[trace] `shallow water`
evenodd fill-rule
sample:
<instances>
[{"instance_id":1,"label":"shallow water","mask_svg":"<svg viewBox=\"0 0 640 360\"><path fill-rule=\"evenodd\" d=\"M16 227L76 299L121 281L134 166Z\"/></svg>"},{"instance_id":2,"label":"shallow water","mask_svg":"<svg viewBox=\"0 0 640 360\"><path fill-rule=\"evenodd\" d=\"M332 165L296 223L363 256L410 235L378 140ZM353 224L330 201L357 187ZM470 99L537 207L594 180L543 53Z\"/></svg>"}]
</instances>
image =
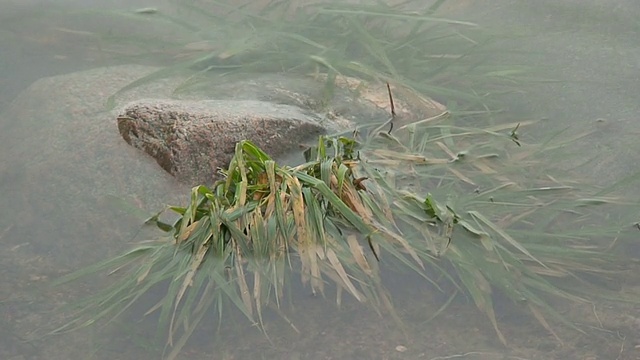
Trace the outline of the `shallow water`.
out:
<instances>
[{"instance_id":1,"label":"shallow water","mask_svg":"<svg viewBox=\"0 0 640 360\"><path fill-rule=\"evenodd\" d=\"M504 55L505 60L542 67L542 73L539 77L555 81L538 85L528 85L523 89L526 93L516 104L533 112L534 116L548 118L544 131L551 132L571 125L575 132L590 128L596 121L599 127L597 134L580 145L586 156L597 153L606 153L606 159L602 158L581 171L601 183L612 182L637 170L628 164L636 162L639 144L634 139L638 132L638 117L640 106L636 100L640 62L640 48L636 37L640 29L636 20L640 10L640 4L632 1L620 1L610 2L593 0L589 1L539 1L531 2L507 1L474 1L473 10L463 11L468 19L504 30L512 29L517 38L496 45L496 54L502 49L521 51L519 55Z\"/></svg>"},{"instance_id":2,"label":"shallow water","mask_svg":"<svg viewBox=\"0 0 640 360\"><path fill-rule=\"evenodd\" d=\"M35 141L40 124L26 114L24 119L0 117L0 190L3 206L0 222L0 269L3 279L0 298L0 357L10 359L158 359L158 347L152 344L153 322L128 323L50 338L41 338L42 330L62 317L56 306L96 290L92 283L52 290L46 286L51 279L128 247L139 228L139 221L122 209L121 196L149 211L157 210L167 200L125 191L126 185L95 189L91 194L76 194L71 190L92 178L67 178L37 161L38 154L49 152L54 145L72 153L74 144ZM633 1L551 1L468 0L454 2L447 17L473 21L498 34L511 34L493 45L491 62L507 64L515 63L537 67L537 80L523 84L517 93L502 96L507 118L546 119L523 135L528 140L542 138L568 127L566 137L594 129L590 135L559 150L553 159L589 182L607 186L637 172L640 144L636 139L640 131L638 94L640 90L640 5ZM196 334L184 358L201 359L283 358L288 359L453 359L636 359L640 354L640 309L620 304L597 304L598 318L587 321L595 327L600 320L606 324L595 338L567 333L564 347L506 301L499 317L512 342L507 349L499 344L489 323L469 302L455 299L447 310L433 321L428 321L433 309L448 300L409 275L390 281L390 290L404 295L394 300L412 335L406 338L390 321L347 299L337 311L330 293L326 299L310 297L307 289L299 289L294 297L299 311L290 319L296 323L299 334L274 314L269 330L272 344L238 314L215 340L211 340L209 327ZM119 64L165 65L180 51L163 47L161 42L143 46L117 43L133 33L191 41L189 35L148 27L145 23L115 22L88 10L128 10L150 6L149 2L111 1L92 4L86 1L0 1L0 110L30 84L42 77ZM154 174L153 163L141 165L140 174L164 189L183 190L166 178ZM68 204L56 204L32 198L40 188L74 197ZM557 309L578 319L592 317L592 308L572 308L559 302ZM629 200L640 200L632 185L624 189ZM54 180L67 185L64 189L45 187ZM81 161L103 162L98 153ZM628 251L640 256L640 247L628 246ZM13 168L17 160L25 165L23 169ZM67 209L66 205L95 211ZM86 8L84 13L67 15ZM109 182L98 178L96 184ZM161 10L165 4L153 4Z\"/></svg>"}]
</instances>

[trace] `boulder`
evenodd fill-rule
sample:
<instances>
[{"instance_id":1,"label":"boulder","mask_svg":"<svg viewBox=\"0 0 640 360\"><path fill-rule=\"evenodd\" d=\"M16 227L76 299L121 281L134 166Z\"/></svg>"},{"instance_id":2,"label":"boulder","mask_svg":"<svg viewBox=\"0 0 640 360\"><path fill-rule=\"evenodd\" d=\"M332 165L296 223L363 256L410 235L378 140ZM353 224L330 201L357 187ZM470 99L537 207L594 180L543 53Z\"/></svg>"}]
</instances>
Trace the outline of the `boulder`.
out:
<instances>
[{"instance_id":1,"label":"boulder","mask_svg":"<svg viewBox=\"0 0 640 360\"><path fill-rule=\"evenodd\" d=\"M326 86L327 77L320 74L309 76L274 74L255 74L250 78L219 77L214 74L205 74L195 82L198 86L181 86L179 92L173 94L174 99L146 99L127 104L118 117L119 132L127 143L147 153L165 170L183 183L192 185L209 184L219 178L217 169L226 167L233 155L236 143L241 140L251 140L271 156L282 161L281 155L300 150L298 145L325 132L343 132L354 129L360 125L381 123L389 119L391 110L386 84L365 82L359 79L339 76L334 79L334 85L329 92ZM391 86L395 99L396 124L401 125L407 122L437 115L446 110L443 105L404 89ZM202 100L202 94L206 94L217 100Z\"/></svg>"},{"instance_id":2,"label":"boulder","mask_svg":"<svg viewBox=\"0 0 640 360\"><path fill-rule=\"evenodd\" d=\"M281 155L299 151L300 144L325 132L333 133L354 130L356 126L383 122L390 118L389 97L385 83L367 83L362 80L341 76L336 77L333 88L327 92L326 77L321 74L306 76L290 74L255 74L250 78L236 78L205 73L194 82L197 86L179 86L180 90L172 95L173 99L144 99L126 105L118 117L119 132L127 143L147 153L165 170L183 183L193 186L200 184L209 184L219 178L217 168L225 168L233 155L236 143L241 140L251 140L272 157L282 161ZM404 89L397 89L392 86L398 123L421 119L439 114L446 110L442 105L430 99L420 97ZM217 100L202 100L204 94Z\"/></svg>"},{"instance_id":3,"label":"boulder","mask_svg":"<svg viewBox=\"0 0 640 360\"><path fill-rule=\"evenodd\" d=\"M146 215L161 209L167 204L184 204L191 185L211 181L217 167L224 167L233 152L231 145L243 138L252 139L279 160L299 151L295 148L305 137L327 132L350 130L357 124L385 121L389 115L385 84L370 84L369 89L378 90L376 97L368 96L365 86L357 85L360 97L349 87L334 89L330 106L322 101L324 79L283 74L267 74L248 79L211 78L201 83L205 86L186 89L184 77L161 79L151 76L152 80L118 95L113 110L105 109L105 99L136 80L152 74L159 68L126 65L102 68L45 78L37 81L16 98L0 116L0 197L9 205L0 209L0 231L4 231L3 242L15 245L27 240L35 253L56 253L54 258L67 266L76 267L113 255L126 245L137 232ZM180 124L184 131L165 129L163 133L141 132L145 125L161 117L166 124ZM152 143L151 139L158 139L158 147L169 161L160 162L138 149ZM196 134L196 121L223 126L208 128L201 134ZM422 106L418 113L404 112L414 119L435 110ZM396 111L402 114L402 93L397 91ZM166 120L169 113L180 116L180 121ZM116 119L124 116L139 123L122 120L118 126ZM121 133L133 146L128 146ZM142 211L141 217L131 216Z\"/></svg>"},{"instance_id":4,"label":"boulder","mask_svg":"<svg viewBox=\"0 0 640 360\"><path fill-rule=\"evenodd\" d=\"M227 167L234 152L236 143L242 140L250 140L271 156L275 157L289 151L300 150L300 142L325 132L321 118L309 112L293 106L276 104L262 101L242 100L207 100L201 101L154 99L147 99L128 104L118 118L118 129L125 141L131 145L146 152L154 158L161 167L182 182L194 185L199 184L209 184L218 178L217 169Z\"/></svg>"},{"instance_id":5,"label":"boulder","mask_svg":"<svg viewBox=\"0 0 640 360\"><path fill-rule=\"evenodd\" d=\"M7 229L2 240L9 244L26 242L30 245L24 247L73 268L106 258L125 248L144 220L144 213L158 212L168 204L183 204L190 188L160 169L152 159L126 144L118 132L115 120L119 110L105 111L105 99L132 81L158 69L153 67L127 65L102 68L43 78L35 82L21 93L0 116L0 198L11 206L0 207L0 231ZM175 78L157 81L134 89L118 97L117 106L136 100L154 96L170 98L173 89L181 83L182 79Z\"/></svg>"},{"instance_id":6,"label":"boulder","mask_svg":"<svg viewBox=\"0 0 640 360\"><path fill-rule=\"evenodd\" d=\"M184 88L176 95L183 99L198 99L199 94L208 94L211 98L229 100L258 100L267 102L294 106L316 113L329 120L322 125L330 130L354 129L354 125L362 125L383 122L389 119L391 111L389 97L386 83L372 80L368 81L351 77L339 75L333 80L333 86L328 86L326 73L303 75L270 73L264 74L252 74L251 78L236 78L226 75L218 76L206 73L194 82L198 85ZM401 122L410 122L438 115L447 110L445 106L433 100L401 86L389 85L393 94L397 119Z\"/></svg>"}]
</instances>

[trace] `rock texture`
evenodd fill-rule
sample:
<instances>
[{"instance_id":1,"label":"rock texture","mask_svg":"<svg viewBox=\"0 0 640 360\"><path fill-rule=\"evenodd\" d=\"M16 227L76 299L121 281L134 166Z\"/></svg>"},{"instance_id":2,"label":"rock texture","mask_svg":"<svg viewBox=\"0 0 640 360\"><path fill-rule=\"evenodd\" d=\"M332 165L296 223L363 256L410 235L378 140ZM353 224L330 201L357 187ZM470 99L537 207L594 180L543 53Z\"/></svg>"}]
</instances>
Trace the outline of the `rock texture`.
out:
<instances>
[{"instance_id":1,"label":"rock texture","mask_svg":"<svg viewBox=\"0 0 640 360\"><path fill-rule=\"evenodd\" d=\"M236 143L241 140L251 140L275 159L283 154L298 151L301 143L324 132L342 132L355 129L359 125L385 122L390 116L389 99L386 84L367 84L360 80L341 76L335 79L335 86L329 97L323 91L326 79L321 76L302 76L274 74L254 75L251 79L231 79L205 75L196 89L184 89L172 99L149 99L127 104L118 118L118 130L126 142L150 155L162 168L182 182L194 186L198 184L210 184L218 178L218 168L225 168L233 155ZM395 95L396 125L436 115L446 110L444 106L430 99L424 98L392 86ZM218 100L202 100L202 94L206 94Z\"/></svg>"},{"instance_id":2,"label":"rock texture","mask_svg":"<svg viewBox=\"0 0 640 360\"><path fill-rule=\"evenodd\" d=\"M105 111L105 99L130 82L158 69L153 67L127 65L103 68L44 78L35 82L20 94L0 116L0 198L11 206L0 207L0 226L11 226L2 241L28 242L35 253L54 258L65 266L74 268L106 258L129 246L132 237L139 229L145 215L134 217L135 211L146 213L157 212L168 204L183 204L189 188L164 171L151 159L125 143L117 130L115 120L119 110ZM184 80L176 78L158 81L134 89L119 97L116 106L120 107L129 102L154 96L170 98L172 90Z\"/></svg>"},{"instance_id":3,"label":"rock texture","mask_svg":"<svg viewBox=\"0 0 640 360\"><path fill-rule=\"evenodd\" d=\"M304 139L317 136L325 131L319 117L294 106L283 105L260 101L206 100L201 101L149 99L128 104L118 119L119 132L127 143L150 154L163 169L176 177L179 181L190 184L211 184L217 177L217 169L227 167L234 153L236 143L242 140L250 140L271 156L275 157L291 150L299 150L300 142Z\"/></svg>"},{"instance_id":4,"label":"rock texture","mask_svg":"<svg viewBox=\"0 0 640 360\"><path fill-rule=\"evenodd\" d=\"M326 75L320 74L307 75L275 74L255 74L249 79L244 78L236 79L211 75L199 80L195 98L184 92L179 93L181 98L190 99L198 99L199 94L206 93L212 98L223 100L257 100L273 103L295 106L324 116L328 119L322 125L330 130L338 130L353 129L354 124L360 125L386 121L390 116L391 109L386 84L382 82L368 81L342 76L336 77L333 89L326 91ZM446 110L445 106L431 99L420 96L405 89L391 85L395 104L395 110L400 120L409 122L437 115Z\"/></svg>"},{"instance_id":5,"label":"rock texture","mask_svg":"<svg viewBox=\"0 0 640 360\"><path fill-rule=\"evenodd\" d=\"M131 145L146 152L165 170L182 182L193 186L199 184L210 184L216 179L217 169L226 167L234 152L235 144L242 139L251 140L273 157L298 150L299 144L324 132L342 132L355 129L357 125L385 122L390 116L389 99L386 85L381 83L369 84L357 79L340 76L335 81L335 86L329 95L324 90L326 78L321 75L305 76L290 74L257 74L248 79L219 78L212 74L204 74L195 88L184 87L170 99L154 99L138 101L127 105L118 118L118 125L121 136ZM446 110L443 105L392 86L398 116L396 124L437 115ZM202 100L204 95L217 100Z\"/></svg>"}]
</instances>

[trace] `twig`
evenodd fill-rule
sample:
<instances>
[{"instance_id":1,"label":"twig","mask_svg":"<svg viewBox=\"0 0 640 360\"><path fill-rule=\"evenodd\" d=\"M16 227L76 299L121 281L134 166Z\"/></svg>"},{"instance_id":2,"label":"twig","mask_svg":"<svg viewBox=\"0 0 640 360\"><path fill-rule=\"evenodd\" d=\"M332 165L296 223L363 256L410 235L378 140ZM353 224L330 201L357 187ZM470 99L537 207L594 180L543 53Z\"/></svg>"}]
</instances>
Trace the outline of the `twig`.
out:
<instances>
[{"instance_id":1,"label":"twig","mask_svg":"<svg viewBox=\"0 0 640 360\"><path fill-rule=\"evenodd\" d=\"M392 94L389 83L387 81L387 87L389 96L391 111L391 117L386 121L380 125L376 127L373 131L369 132L369 134L377 135L379 131L380 131L390 123L390 127L386 134L390 135L394 126L393 119L394 121L396 115L395 111L395 107Z\"/></svg>"},{"instance_id":2,"label":"twig","mask_svg":"<svg viewBox=\"0 0 640 360\"><path fill-rule=\"evenodd\" d=\"M394 117L396 116L394 103L392 93L390 88L390 84L388 82L386 83L387 87L390 101L391 113L392 117Z\"/></svg>"},{"instance_id":3,"label":"twig","mask_svg":"<svg viewBox=\"0 0 640 360\"><path fill-rule=\"evenodd\" d=\"M390 88L390 84L387 82L386 84L388 92L390 104L391 111L390 128L388 132L388 134L390 134L392 130L394 125L393 120L394 120L396 116L394 103L392 93Z\"/></svg>"},{"instance_id":4,"label":"twig","mask_svg":"<svg viewBox=\"0 0 640 360\"><path fill-rule=\"evenodd\" d=\"M380 260L378 254L377 254L372 242L370 236L368 236L367 239L369 247L377 261L379 262Z\"/></svg>"}]
</instances>

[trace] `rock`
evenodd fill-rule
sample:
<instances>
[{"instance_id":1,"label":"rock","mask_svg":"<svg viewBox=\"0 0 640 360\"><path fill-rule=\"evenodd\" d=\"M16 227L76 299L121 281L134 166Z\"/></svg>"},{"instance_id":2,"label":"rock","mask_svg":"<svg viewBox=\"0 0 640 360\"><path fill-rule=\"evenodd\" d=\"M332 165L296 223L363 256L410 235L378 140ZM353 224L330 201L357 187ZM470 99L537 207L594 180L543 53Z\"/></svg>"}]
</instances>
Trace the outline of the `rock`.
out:
<instances>
[{"instance_id":1,"label":"rock","mask_svg":"<svg viewBox=\"0 0 640 360\"><path fill-rule=\"evenodd\" d=\"M326 73L303 76L276 74L256 74L250 79L238 79L220 78L214 75L200 79L195 94L205 93L216 99L243 100L257 100L294 106L311 111L330 119L332 123L322 125L326 127L332 126L339 130L352 129L354 124L359 125L386 121L390 116L391 109L386 83L371 81L366 81L345 76L337 76L330 91L326 89ZM391 85L396 113L401 121L414 121L440 114L447 109L444 105L404 88ZM180 93L181 98L193 98L187 93Z\"/></svg>"},{"instance_id":2,"label":"rock","mask_svg":"<svg viewBox=\"0 0 640 360\"><path fill-rule=\"evenodd\" d=\"M293 106L274 104L262 101L242 100L211 100L199 101L151 99L137 101L127 105L118 119L118 130L127 143L150 154L163 169L173 175L180 181L194 186L198 184L211 184L217 177L217 169L227 167L234 153L236 143L242 140L250 140L273 158L288 151L299 150L300 142L325 132L320 117Z\"/></svg>"},{"instance_id":3,"label":"rock","mask_svg":"<svg viewBox=\"0 0 640 360\"><path fill-rule=\"evenodd\" d=\"M278 156L299 149L299 144L324 132L342 132L355 129L357 124L382 123L391 117L386 83L369 84L357 79L341 76L336 77L334 86L328 93L325 87L326 77L321 74L310 76L298 76L291 74L256 74L250 79L219 78L214 74L206 74L195 82L198 86L183 86L173 100L156 99L139 101L125 106L118 119L119 131L127 143L146 152L165 170L182 182L194 186L198 184L210 184L216 179L217 169L226 167L233 154L237 142L244 139L251 140L271 156L279 160ZM439 114L446 110L442 105L406 90L393 88L398 126L404 121L417 120ZM216 99L202 101L203 94Z\"/></svg>"},{"instance_id":4,"label":"rock","mask_svg":"<svg viewBox=\"0 0 640 360\"><path fill-rule=\"evenodd\" d=\"M136 216L132 211L152 213L159 211L168 204L183 204L190 189L159 168L155 161L126 144L118 132L115 120L119 110L105 111L105 99L130 82L156 70L152 67L128 65L96 69L40 79L22 92L0 116L0 198L11 206L0 207L0 231L10 227L3 237L3 242L14 245L28 242L28 248L36 254L54 260L63 266L73 268L106 258L129 246L133 235L140 229L145 216ZM158 81L132 90L118 98L117 105L153 96L170 97L172 90L183 81L177 78Z\"/></svg>"},{"instance_id":5,"label":"rock","mask_svg":"<svg viewBox=\"0 0 640 360\"><path fill-rule=\"evenodd\" d=\"M271 156L276 158L285 153L298 150L301 143L324 132L342 132L355 129L358 124L381 123L390 118L389 97L385 83L369 84L361 80L342 76L336 77L333 89L327 95L325 86L326 76L319 74L304 76L273 74L256 75L250 79L219 78L214 75L207 75L197 81L198 87L184 87L174 96L183 100L155 99L138 101L127 105L118 118L118 126L120 133L127 143L146 152L165 170L182 182L194 186L198 184L210 184L217 179L217 169L226 167L233 155L236 143L241 140L251 140ZM444 106L430 99L422 97L405 89L392 87L395 99L396 125L440 114L446 110ZM218 100L202 100L202 94L206 94Z\"/></svg>"},{"instance_id":6,"label":"rock","mask_svg":"<svg viewBox=\"0 0 640 360\"><path fill-rule=\"evenodd\" d=\"M309 132L351 130L354 122L361 123L384 121L389 117L388 109L381 108L374 102L356 97L350 89L336 88L331 106L322 103L323 87L322 79L271 74L247 80L213 77L213 81L206 81L204 87L185 90L185 78L156 79L118 95L115 110L105 110L105 99L134 81L159 70L154 67L125 65L103 68L44 78L35 82L15 99L0 116L0 196L8 206L0 207L0 232L8 228L2 239L9 247L27 242L35 256L45 255L65 266L76 267L107 258L126 247L140 228L145 216L134 216L136 212L157 212L168 204L185 204L190 184L179 182L150 156L127 144L118 131L116 119L137 104L151 104L150 98L156 98L177 100L204 101L201 105L187 105L191 109L202 108L208 111L240 117L251 109L247 104L256 104L262 117L266 113L278 114L272 118L298 118L297 136L305 137ZM288 129L291 122L270 121L267 126L243 129L239 134L255 133L264 148L275 153L296 146L298 141ZM213 163L205 163L207 173L212 174L232 153L227 146L218 157L207 156ZM193 160L181 158L182 164L200 166L204 158ZM385 87L380 84L371 84L373 89L382 89L379 97L383 103ZM229 145L239 137L224 139L225 134L214 134ZM221 146L222 142L207 139L209 145ZM282 135L276 142L268 137ZM303 120L316 121L313 125Z\"/></svg>"}]
</instances>

